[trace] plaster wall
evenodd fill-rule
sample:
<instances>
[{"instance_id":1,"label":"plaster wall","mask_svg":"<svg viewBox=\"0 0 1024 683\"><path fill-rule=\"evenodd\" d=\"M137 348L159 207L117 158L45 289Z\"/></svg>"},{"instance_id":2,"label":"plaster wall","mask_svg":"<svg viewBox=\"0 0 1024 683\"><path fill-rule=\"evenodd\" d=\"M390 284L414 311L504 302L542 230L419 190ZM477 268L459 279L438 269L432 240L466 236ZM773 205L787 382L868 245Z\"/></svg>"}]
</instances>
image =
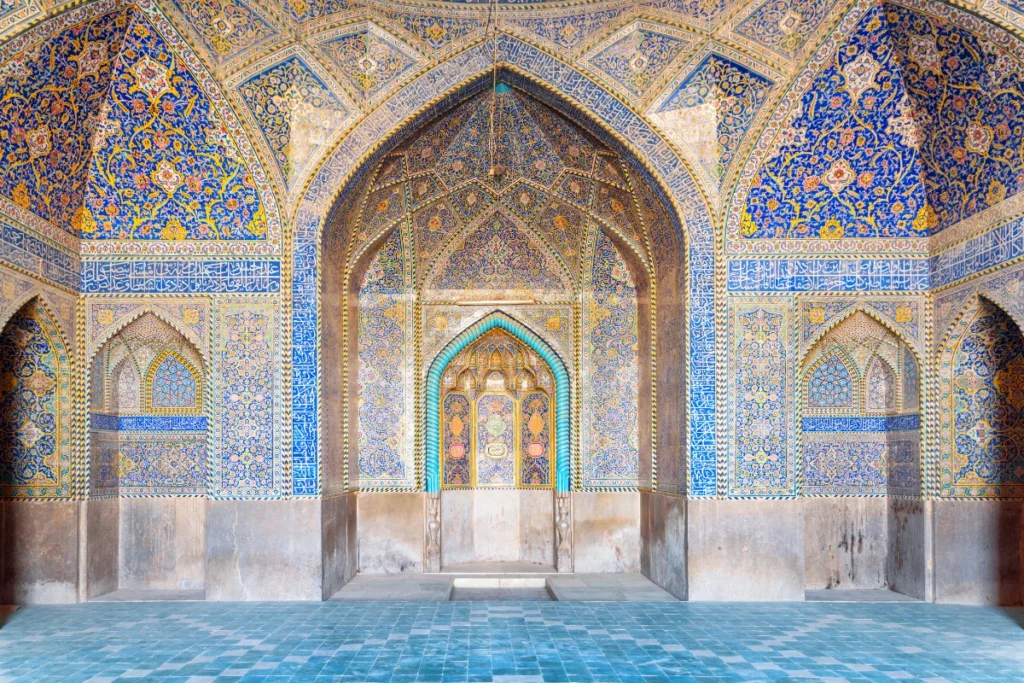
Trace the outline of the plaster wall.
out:
<instances>
[{"instance_id":1,"label":"plaster wall","mask_svg":"<svg viewBox=\"0 0 1024 683\"><path fill-rule=\"evenodd\" d=\"M360 572L371 574L388 574L423 571L425 498L424 493L369 493L361 492L357 495L358 517L358 568Z\"/></svg>"},{"instance_id":2,"label":"plaster wall","mask_svg":"<svg viewBox=\"0 0 1024 683\"><path fill-rule=\"evenodd\" d=\"M207 548L206 599L216 601L239 600L322 600L321 503L320 499L291 499L267 501L207 501Z\"/></svg>"},{"instance_id":3,"label":"plaster wall","mask_svg":"<svg viewBox=\"0 0 1024 683\"><path fill-rule=\"evenodd\" d=\"M928 587L928 557L927 548L931 545L928 541L929 527L926 523L929 503L911 499L889 499L887 520L888 524L888 549L886 567L886 573L889 589L922 600L927 599Z\"/></svg>"},{"instance_id":4,"label":"plaster wall","mask_svg":"<svg viewBox=\"0 0 1024 683\"><path fill-rule=\"evenodd\" d=\"M687 508L688 594L691 601L759 601L804 600L804 509L801 500L719 500L697 499L688 501Z\"/></svg>"},{"instance_id":5,"label":"plaster wall","mask_svg":"<svg viewBox=\"0 0 1024 683\"><path fill-rule=\"evenodd\" d=\"M116 498L90 499L84 503L87 519L86 548L86 585L85 598L90 599L116 590L118 585L119 546L120 530L120 501Z\"/></svg>"},{"instance_id":6,"label":"plaster wall","mask_svg":"<svg viewBox=\"0 0 1024 683\"><path fill-rule=\"evenodd\" d=\"M550 566L554 566L554 508L553 493L548 490L498 490L476 489L444 491L441 496L442 504L441 524L442 566L482 562L521 562Z\"/></svg>"},{"instance_id":7,"label":"plaster wall","mask_svg":"<svg viewBox=\"0 0 1024 683\"><path fill-rule=\"evenodd\" d=\"M609 573L640 572L641 564L640 495L636 492L576 492L572 494L573 512L573 537L574 569L576 573Z\"/></svg>"},{"instance_id":8,"label":"plaster wall","mask_svg":"<svg viewBox=\"0 0 1024 683\"><path fill-rule=\"evenodd\" d=\"M68 501L38 502L6 501L0 503L0 604L71 603L77 601L78 564L79 503Z\"/></svg>"},{"instance_id":9,"label":"plaster wall","mask_svg":"<svg viewBox=\"0 0 1024 683\"><path fill-rule=\"evenodd\" d=\"M118 588L172 589L199 589L205 586L206 540L206 499L189 497L168 498L123 498L120 502L119 525L120 529L119 546Z\"/></svg>"},{"instance_id":10,"label":"plaster wall","mask_svg":"<svg viewBox=\"0 0 1024 683\"><path fill-rule=\"evenodd\" d=\"M358 505L357 494L348 494L325 497L321 505L322 525L323 599L328 599L357 573L357 515Z\"/></svg>"},{"instance_id":11,"label":"plaster wall","mask_svg":"<svg viewBox=\"0 0 1024 683\"><path fill-rule=\"evenodd\" d=\"M806 589L879 589L887 587L886 567L888 547L888 507L886 498L848 497L830 498L806 498L802 500L804 525L805 581Z\"/></svg>"},{"instance_id":12,"label":"plaster wall","mask_svg":"<svg viewBox=\"0 0 1024 683\"><path fill-rule=\"evenodd\" d=\"M942 500L933 502L935 519L934 562L936 602L1010 606L1024 603L1024 575L1022 555L1022 515L1024 501L1016 500L982 501L974 500Z\"/></svg>"},{"instance_id":13,"label":"plaster wall","mask_svg":"<svg viewBox=\"0 0 1024 683\"><path fill-rule=\"evenodd\" d=\"M652 581L676 597L685 600L687 596L686 539L686 501L683 497L645 492L640 493L641 526L641 572Z\"/></svg>"}]
</instances>

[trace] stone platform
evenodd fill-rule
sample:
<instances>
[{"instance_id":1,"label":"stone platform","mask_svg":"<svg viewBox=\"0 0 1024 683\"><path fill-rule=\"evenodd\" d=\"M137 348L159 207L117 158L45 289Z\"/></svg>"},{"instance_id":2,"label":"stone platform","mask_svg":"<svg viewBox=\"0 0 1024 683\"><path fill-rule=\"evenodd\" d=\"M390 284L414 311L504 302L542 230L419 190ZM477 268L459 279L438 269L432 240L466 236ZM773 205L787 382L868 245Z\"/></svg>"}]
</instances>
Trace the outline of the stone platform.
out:
<instances>
[{"instance_id":1,"label":"stone platform","mask_svg":"<svg viewBox=\"0 0 1024 683\"><path fill-rule=\"evenodd\" d=\"M358 575L330 598L333 601L369 601L394 600L418 602L427 601L445 601L453 599L475 599L484 600L507 599L542 599L540 593L546 592L551 600L586 602L630 602L677 601L674 597L640 574L558 574L549 568L482 565L468 565L455 568L448 568L437 574ZM526 592L517 597L517 591Z\"/></svg>"}]
</instances>

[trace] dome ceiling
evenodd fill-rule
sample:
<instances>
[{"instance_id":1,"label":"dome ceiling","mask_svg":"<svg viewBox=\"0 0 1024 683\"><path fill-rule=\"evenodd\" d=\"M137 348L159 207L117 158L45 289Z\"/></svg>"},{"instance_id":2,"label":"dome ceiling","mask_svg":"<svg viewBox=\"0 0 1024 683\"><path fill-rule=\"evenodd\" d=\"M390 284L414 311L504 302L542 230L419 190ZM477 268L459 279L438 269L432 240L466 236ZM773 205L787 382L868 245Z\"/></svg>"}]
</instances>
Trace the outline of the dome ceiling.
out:
<instances>
[{"instance_id":1,"label":"dome ceiling","mask_svg":"<svg viewBox=\"0 0 1024 683\"><path fill-rule=\"evenodd\" d=\"M529 2L497 0L498 58L527 71L516 55L529 50L552 63L572 106L598 112L603 98L622 100L683 158L725 235L725 253L880 253L901 245L921 255L972 234L986 209L1006 201L1024 205L1020 117L1024 104L1024 11L1019 3L979 0L966 11L939 0L840 3L829 0L681 0ZM46 2L14 0L0 9L0 76L6 87L7 136L0 143L7 165L0 169L0 201L4 214L67 250L88 254L279 254L286 224L340 145L356 148L393 132L402 116L386 114L445 95L430 88L459 70L467 81L487 69L493 54L488 45L489 1L256 0L93 0L47 15ZM401 206L393 204L374 221L393 222L406 210L425 220L469 222L493 202L515 220L536 222L573 277L578 277L579 240L570 210L590 211L644 253L634 217L614 209L633 183L601 169L608 152L572 126L560 128L546 109L513 93L500 115L524 129L502 129L507 177L484 183L488 156L468 153L489 112L468 103L434 127L448 137L433 159L404 158L401 178L424 176ZM563 213L544 214L556 196L568 206ZM433 248L450 233L445 229L422 240ZM602 182L594 195L575 176ZM566 230L553 232L540 224L557 220ZM628 137L620 119L608 125ZM207 178L234 179L219 188ZM150 107L161 115L147 122ZM208 191L217 195L208 212Z\"/></svg>"},{"instance_id":2,"label":"dome ceiling","mask_svg":"<svg viewBox=\"0 0 1024 683\"><path fill-rule=\"evenodd\" d=\"M349 225L353 235L350 263L360 258L362 249L387 231L408 221L415 243L416 278L421 283L428 279L441 290L459 289L457 273L442 273L443 265L432 268L432 264L481 257L469 253L464 244L493 241L517 250L514 258L534 263L539 288L561 290L560 279L575 287L583 271L581 264L591 227L599 226L646 260L645 226L632 192L640 184L621 159L574 124L528 95L499 83L494 99L495 175L490 175L491 90L477 93L425 127L379 162L365 191L353 199L358 223ZM542 255L553 247L558 256L550 262ZM495 290L504 288L499 274L495 274ZM645 196L643 206L652 204Z\"/></svg>"}]
</instances>

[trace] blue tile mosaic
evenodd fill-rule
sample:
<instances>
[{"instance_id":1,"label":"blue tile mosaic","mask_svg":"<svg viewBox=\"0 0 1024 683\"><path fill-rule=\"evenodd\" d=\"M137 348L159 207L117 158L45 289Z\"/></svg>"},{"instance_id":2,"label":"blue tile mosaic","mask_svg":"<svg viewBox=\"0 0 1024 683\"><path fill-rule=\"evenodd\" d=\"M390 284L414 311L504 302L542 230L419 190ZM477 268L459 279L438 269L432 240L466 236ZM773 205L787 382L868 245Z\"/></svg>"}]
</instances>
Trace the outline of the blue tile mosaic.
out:
<instances>
[{"instance_id":1,"label":"blue tile mosaic","mask_svg":"<svg viewBox=\"0 0 1024 683\"><path fill-rule=\"evenodd\" d=\"M1024 216L952 247L930 258L931 282L933 287L941 287L1024 255Z\"/></svg>"},{"instance_id":2,"label":"blue tile mosaic","mask_svg":"<svg viewBox=\"0 0 1024 683\"><path fill-rule=\"evenodd\" d=\"M885 417L804 417L801 423L803 432L885 432L912 431L920 428L920 414L908 414Z\"/></svg>"},{"instance_id":3,"label":"blue tile mosaic","mask_svg":"<svg viewBox=\"0 0 1024 683\"><path fill-rule=\"evenodd\" d=\"M66 252L34 236L6 223L0 222L0 261L19 267L39 275L52 282L73 289L78 289L80 280L78 256Z\"/></svg>"},{"instance_id":4,"label":"blue tile mosaic","mask_svg":"<svg viewBox=\"0 0 1024 683\"><path fill-rule=\"evenodd\" d=\"M98 603L64 606L29 606L13 614L0 633L0 675L6 680L316 681L467 682L600 681L630 683L681 681L819 680L838 681L1024 681L1020 655L1024 648L1024 610L926 604L778 603L561 603L521 602L375 603L191 603Z\"/></svg>"},{"instance_id":5,"label":"blue tile mosaic","mask_svg":"<svg viewBox=\"0 0 1024 683\"><path fill-rule=\"evenodd\" d=\"M81 291L85 294L117 293L122 294L167 293L275 293L280 291L280 262L276 260L219 260L215 261L138 261L124 262L102 261L84 261L81 270Z\"/></svg>"},{"instance_id":6,"label":"blue tile mosaic","mask_svg":"<svg viewBox=\"0 0 1024 683\"><path fill-rule=\"evenodd\" d=\"M511 36L501 35L498 42L499 58L517 71L499 74L502 81L517 86L589 129L627 159L637 155L650 162L669 190L688 210L685 218L689 233L691 270L689 363L693 371L690 384L690 468L697 487L690 487L695 496L716 494L714 320L714 232L706 206L690 200L698 194L692 176L662 138L634 112L586 76L535 47ZM467 74L486 75L494 57L490 43L484 43L467 50L402 89L352 131L324 163L319 174L311 180L302 203L309 208L334 201L339 176L348 173L353 162L402 124L405 136L490 82L487 77L465 86ZM321 222L315 211L305 214L301 213L295 223L292 336L293 340L293 494L314 495L319 491L319 460L317 379L318 359L317 263L316 242ZM421 103L450 88L454 92L404 123L402 117L418 110ZM362 169L369 168L402 140L399 135L363 162ZM632 150L624 150L621 142L593 125L594 119L629 142ZM634 168L658 187L642 164L633 163Z\"/></svg>"},{"instance_id":7,"label":"blue tile mosaic","mask_svg":"<svg viewBox=\"0 0 1024 683\"><path fill-rule=\"evenodd\" d=\"M97 413L92 413L90 422L92 429L111 431L157 431L161 432L174 431L205 431L207 427L207 418L203 416L118 416Z\"/></svg>"},{"instance_id":8,"label":"blue tile mosaic","mask_svg":"<svg viewBox=\"0 0 1024 683\"><path fill-rule=\"evenodd\" d=\"M926 291L929 287L929 261L922 259L864 259L781 260L745 259L728 262L727 288L731 292L793 292L816 291Z\"/></svg>"},{"instance_id":9,"label":"blue tile mosaic","mask_svg":"<svg viewBox=\"0 0 1024 683\"><path fill-rule=\"evenodd\" d=\"M118 416L100 413L91 413L90 420L90 426L92 430L115 431L118 429Z\"/></svg>"}]
</instances>

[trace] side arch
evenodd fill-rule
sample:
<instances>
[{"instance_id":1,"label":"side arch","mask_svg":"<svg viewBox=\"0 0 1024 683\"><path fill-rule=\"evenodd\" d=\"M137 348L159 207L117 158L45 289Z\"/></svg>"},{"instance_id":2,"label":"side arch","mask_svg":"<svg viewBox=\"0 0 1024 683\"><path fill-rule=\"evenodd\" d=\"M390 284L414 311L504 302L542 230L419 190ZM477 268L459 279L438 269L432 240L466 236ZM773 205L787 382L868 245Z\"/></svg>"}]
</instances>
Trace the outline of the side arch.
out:
<instances>
[{"instance_id":1,"label":"side arch","mask_svg":"<svg viewBox=\"0 0 1024 683\"><path fill-rule=\"evenodd\" d=\"M496 311L457 335L432 362L427 375L425 446L426 489L428 493L438 493L440 489L439 422L440 381L444 371L453 358L468 345L490 330L500 328L523 342L539 355L551 368L555 382L556 406L569 406L569 376L561 359L546 342L519 322L500 311ZM556 472L555 491L564 492L569 491L570 463L570 431L569 410L560 408L556 415Z\"/></svg>"},{"instance_id":2,"label":"side arch","mask_svg":"<svg viewBox=\"0 0 1024 683\"><path fill-rule=\"evenodd\" d=\"M936 475L932 479L932 494L943 498L972 499L1018 499L1024 496L1024 482L1000 480L993 472L988 481L977 476L974 481L960 482L955 478L953 467L955 463L961 435L971 433L960 424L962 417L957 410L954 388L959 378L954 376L961 346L974 322L980 318L988 305L1003 315L1010 324L1016 326L1018 335L1024 336L1024 329L1006 307L983 292L975 292L964 304L939 345L936 359L938 390L938 407L939 421ZM992 426L986 423L992 418L988 417L982 421L986 428L979 430L978 438L995 438Z\"/></svg>"},{"instance_id":3,"label":"side arch","mask_svg":"<svg viewBox=\"0 0 1024 683\"><path fill-rule=\"evenodd\" d=\"M7 391L0 413L4 422L15 417L16 412L6 401L19 401L21 393L30 393L33 397L31 404L33 411L43 407L30 424L35 433L27 439L18 438L24 424L4 425L3 432L15 441L1 444L0 454L4 459L13 456L4 468L15 474L15 481L0 486L0 499L15 500L63 499L76 495L79 486L77 464L71 461L72 403L71 398L74 356L58 316L41 289L28 293L12 307L0 328L0 337L6 337L7 328L19 313L35 307L37 311L39 333L45 340L46 351L30 360L38 366L30 379L23 376L11 377L12 389L20 386L27 391ZM28 347L18 348L18 340L10 343L17 355L0 360L17 361L29 354ZM52 356L52 373L40 369L44 356Z\"/></svg>"}]
</instances>

